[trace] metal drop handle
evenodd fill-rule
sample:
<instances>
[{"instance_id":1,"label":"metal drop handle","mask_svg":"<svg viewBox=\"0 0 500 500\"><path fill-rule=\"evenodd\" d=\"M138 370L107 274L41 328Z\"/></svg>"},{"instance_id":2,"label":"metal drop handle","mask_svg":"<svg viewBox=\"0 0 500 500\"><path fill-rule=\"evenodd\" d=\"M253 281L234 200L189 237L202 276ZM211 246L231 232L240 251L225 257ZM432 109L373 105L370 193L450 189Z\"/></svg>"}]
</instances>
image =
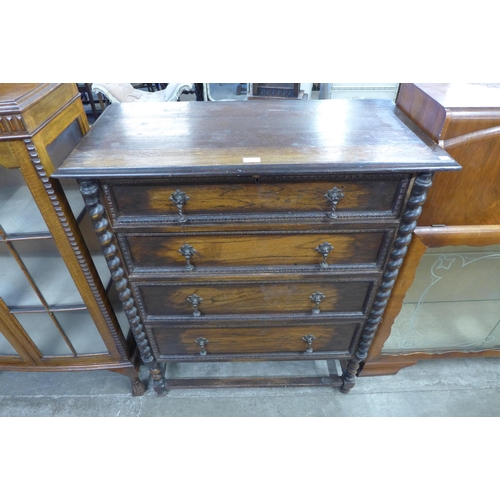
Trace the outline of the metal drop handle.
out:
<instances>
[{"instance_id":1,"label":"metal drop handle","mask_svg":"<svg viewBox=\"0 0 500 500\"><path fill-rule=\"evenodd\" d=\"M177 206L179 214L179 222L183 222L188 221L182 210L184 206L190 198L186 193L178 189L168 198Z\"/></svg>"},{"instance_id":2,"label":"metal drop handle","mask_svg":"<svg viewBox=\"0 0 500 500\"><path fill-rule=\"evenodd\" d=\"M194 266L191 262L190 260L194 255L194 254L198 252L191 246L187 244L184 244L183 246L178 249L179 253L184 256L186 260L186 264L185 268L190 271L194 270Z\"/></svg>"},{"instance_id":3,"label":"metal drop handle","mask_svg":"<svg viewBox=\"0 0 500 500\"><path fill-rule=\"evenodd\" d=\"M330 190L326 192L325 197L332 205L332 211L326 214L331 218L336 218L339 216L336 212L337 205L341 199L345 196L341 189L335 186Z\"/></svg>"},{"instance_id":4,"label":"metal drop handle","mask_svg":"<svg viewBox=\"0 0 500 500\"><path fill-rule=\"evenodd\" d=\"M207 353L205 346L210 342L205 338L201 337L194 340L200 347L200 354L201 356L205 356Z\"/></svg>"},{"instance_id":5,"label":"metal drop handle","mask_svg":"<svg viewBox=\"0 0 500 500\"><path fill-rule=\"evenodd\" d=\"M319 305L321 301L325 298L324 294L320 292L314 292L309 298L315 303L315 307L312 309L312 313L315 314L319 314L320 312Z\"/></svg>"},{"instance_id":6,"label":"metal drop handle","mask_svg":"<svg viewBox=\"0 0 500 500\"><path fill-rule=\"evenodd\" d=\"M197 295L195 294L191 294L193 295L188 296L186 300L187 302L191 303L193 307L193 311L192 315L196 317L200 317L201 313L198 308L198 307L203 299Z\"/></svg>"},{"instance_id":7,"label":"metal drop handle","mask_svg":"<svg viewBox=\"0 0 500 500\"><path fill-rule=\"evenodd\" d=\"M323 243L314 249L323 256L323 260L320 264L320 268L324 269L328 268L328 264L326 261L327 257L329 254L334 248L330 243L326 242Z\"/></svg>"},{"instance_id":8,"label":"metal drop handle","mask_svg":"<svg viewBox=\"0 0 500 500\"><path fill-rule=\"evenodd\" d=\"M313 351L312 346L312 342L317 339L312 335L310 334L303 337L302 338L303 341L307 342L308 346L305 352L306 353L312 353Z\"/></svg>"}]
</instances>

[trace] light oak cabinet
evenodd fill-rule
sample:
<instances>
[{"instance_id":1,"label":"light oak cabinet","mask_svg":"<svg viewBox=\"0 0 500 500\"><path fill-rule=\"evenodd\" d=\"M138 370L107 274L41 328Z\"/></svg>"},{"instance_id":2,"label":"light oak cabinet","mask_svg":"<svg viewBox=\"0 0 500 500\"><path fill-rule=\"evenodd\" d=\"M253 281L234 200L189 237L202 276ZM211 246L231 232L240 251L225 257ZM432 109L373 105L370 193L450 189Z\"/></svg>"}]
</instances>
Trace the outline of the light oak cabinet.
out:
<instances>
[{"instance_id":1,"label":"light oak cabinet","mask_svg":"<svg viewBox=\"0 0 500 500\"><path fill-rule=\"evenodd\" d=\"M0 84L0 370L52 371L106 369L126 375L132 380L133 395L144 393L144 386L139 379L133 337L126 338L129 328L114 290L109 287L110 275L76 184L66 182L64 192L59 182L49 177L90 129L75 84Z\"/></svg>"}]
</instances>

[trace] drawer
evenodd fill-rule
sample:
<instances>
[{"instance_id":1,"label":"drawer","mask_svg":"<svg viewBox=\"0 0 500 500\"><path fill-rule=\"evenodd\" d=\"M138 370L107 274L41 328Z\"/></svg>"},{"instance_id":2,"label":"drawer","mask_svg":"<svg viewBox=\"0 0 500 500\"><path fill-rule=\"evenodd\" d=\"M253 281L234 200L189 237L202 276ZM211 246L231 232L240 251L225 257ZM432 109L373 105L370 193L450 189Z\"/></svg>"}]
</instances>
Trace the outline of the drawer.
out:
<instances>
[{"instance_id":1,"label":"drawer","mask_svg":"<svg viewBox=\"0 0 500 500\"><path fill-rule=\"evenodd\" d=\"M147 322L150 316L168 316L183 317L191 320L195 317L202 317L207 319L226 318L236 315L250 315L251 320L260 315L299 315L318 318L327 314L354 314L363 315L375 284L373 279L354 278L351 280L344 280L317 282L311 280L270 283L256 281L188 284L184 283L133 283L135 294L144 309L144 318Z\"/></svg>"},{"instance_id":2,"label":"drawer","mask_svg":"<svg viewBox=\"0 0 500 500\"><path fill-rule=\"evenodd\" d=\"M333 270L340 268L355 268L381 266L395 230L387 229L356 231L304 232L296 234L292 231L267 233L263 232L234 233L134 234L119 234L118 238L130 273L182 273L192 275L205 272L214 273L276 271L285 272Z\"/></svg>"},{"instance_id":3,"label":"drawer","mask_svg":"<svg viewBox=\"0 0 500 500\"><path fill-rule=\"evenodd\" d=\"M183 328L160 326L149 329L155 347L158 351L160 360L177 359L181 356L202 360L233 358L251 359L257 357L295 358L334 353L347 355L353 341L359 330L359 323L346 323L342 324L330 324L282 326L209 328ZM312 352L306 352L309 346L307 339L307 335L312 335L311 346Z\"/></svg>"},{"instance_id":4,"label":"drawer","mask_svg":"<svg viewBox=\"0 0 500 500\"><path fill-rule=\"evenodd\" d=\"M104 188L113 222L117 224L169 224L183 222L238 220L317 218L328 219L355 217L398 217L409 180L408 176L351 176L309 178L303 177L292 180L261 177L238 179L237 184L224 179L211 183L206 181L202 184L180 183L167 183L163 181L127 181L105 184Z\"/></svg>"}]
</instances>

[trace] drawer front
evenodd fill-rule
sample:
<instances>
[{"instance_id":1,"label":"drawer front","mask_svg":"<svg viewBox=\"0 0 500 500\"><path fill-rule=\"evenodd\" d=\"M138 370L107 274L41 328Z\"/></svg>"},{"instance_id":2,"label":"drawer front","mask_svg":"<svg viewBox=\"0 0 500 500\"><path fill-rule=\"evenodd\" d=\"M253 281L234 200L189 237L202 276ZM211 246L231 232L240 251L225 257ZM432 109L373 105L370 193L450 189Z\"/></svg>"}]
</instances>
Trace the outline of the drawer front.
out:
<instances>
[{"instance_id":1,"label":"drawer front","mask_svg":"<svg viewBox=\"0 0 500 500\"><path fill-rule=\"evenodd\" d=\"M160 356L166 359L178 356L189 356L203 360L211 357L238 356L251 358L269 354L310 355L325 353L347 353L358 330L358 324L354 323L340 324L298 325L283 327L263 327L196 328L156 327L152 328L151 332ZM310 346L313 352L306 352L309 346L307 339L307 335L313 335Z\"/></svg>"},{"instance_id":2,"label":"drawer front","mask_svg":"<svg viewBox=\"0 0 500 500\"><path fill-rule=\"evenodd\" d=\"M288 233L221 234L122 234L118 236L128 268L130 272L161 272L182 273L194 275L204 272L257 272L267 270L288 271L292 272L368 266L372 267L381 265L385 256L385 250L392 239L393 230L379 229L371 231L320 232L292 234Z\"/></svg>"},{"instance_id":3,"label":"drawer front","mask_svg":"<svg viewBox=\"0 0 500 500\"><path fill-rule=\"evenodd\" d=\"M374 177L370 179L345 176L336 179L324 178L313 181L302 178L292 182L278 181L260 176L239 183L219 182L203 184L168 184L160 181L108 184L104 185L112 217L117 224L138 224L137 218L148 224L169 224L181 221L253 220L271 218L286 219L318 217L324 218L365 217L394 217L398 216L408 182L408 177L394 176Z\"/></svg>"},{"instance_id":4,"label":"drawer front","mask_svg":"<svg viewBox=\"0 0 500 500\"><path fill-rule=\"evenodd\" d=\"M150 316L172 316L190 318L203 316L207 318L227 317L235 315L300 315L318 317L327 314L363 314L374 284L372 279L362 281L294 282L264 283L258 282L203 284L142 283L133 285L144 308L146 322Z\"/></svg>"}]
</instances>

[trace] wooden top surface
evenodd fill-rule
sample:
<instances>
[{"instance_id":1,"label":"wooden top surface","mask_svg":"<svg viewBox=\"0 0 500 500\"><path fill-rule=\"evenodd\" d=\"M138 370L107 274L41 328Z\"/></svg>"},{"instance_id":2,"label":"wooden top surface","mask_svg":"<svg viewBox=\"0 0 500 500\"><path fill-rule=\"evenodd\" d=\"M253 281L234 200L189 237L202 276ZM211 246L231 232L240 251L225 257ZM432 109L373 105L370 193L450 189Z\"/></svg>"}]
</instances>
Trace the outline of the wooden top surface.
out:
<instances>
[{"instance_id":1,"label":"wooden top surface","mask_svg":"<svg viewBox=\"0 0 500 500\"><path fill-rule=\"evenodd\" d=\"M22 83L10 84L0 83L0 102L4 102L15 101L21 97L37 88L41 84L37 83Z\"/></svg>"},{"instance_id":2,"label":"wooden top surface","mask_svg":"<svg viewBox=\"0 0 500 500\"><path fill-rule=\"evenodd\" d=\"M449 83L415 83L415 85L431 97L442 106L447 109L460 108L500 108L500 84L471 84Z\"/></svg>"},{"instance_id":3,"label":"wooden top surface","mask_svg":"<svg viewBox=\"0 0 500 500\"><path fill-rule=\"evenodd\" d=\"M295 101L268 100L235 102L183 102L110 105L56 173L55 177L101 178L119 176L234 175L262 173L327 173L398 172L419 170L456 169L460 166L423 133L389 100L341 100Z\"/></svg>"},{"instance_id":4,"label":"wooden top surface","mask_svg":"<svg viewBox=\"0 0 500 500\"><path fill-rule=\"evenodd\" d=\"M42 98L50 89L54 88L57 84L31 83L12 83L10 84L0 83L0 114L21 113L28 107L38 100Z\"/></svg>"}]
</instances>

